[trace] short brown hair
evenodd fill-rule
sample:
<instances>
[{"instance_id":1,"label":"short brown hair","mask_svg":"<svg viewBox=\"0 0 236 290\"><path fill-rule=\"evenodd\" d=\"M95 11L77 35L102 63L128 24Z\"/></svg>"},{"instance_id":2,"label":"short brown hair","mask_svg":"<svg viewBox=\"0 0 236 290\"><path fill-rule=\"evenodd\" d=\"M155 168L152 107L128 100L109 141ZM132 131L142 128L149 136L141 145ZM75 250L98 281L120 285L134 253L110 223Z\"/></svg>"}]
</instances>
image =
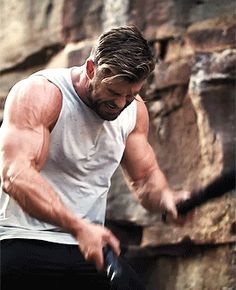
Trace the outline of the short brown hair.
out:
<instances>
[{"instance_id":1,"label":"short brown hair","mask_svg":"<svg viewBox=\"0 0 236 290\"><path fill-rule=\"evenodd\" d=\"M112 77L120 77L124 78L130 82L134 82L139 81L148 77L150 73L154 70L155 64L155 60L150 46L146 39L142 35L140 31L137 27L132 25L133 26L123 26L111 29L100 36L97 46L93 49L92 55L95 66L107 72L106 75L112 75Z\"/></svg>"}]
</instances>

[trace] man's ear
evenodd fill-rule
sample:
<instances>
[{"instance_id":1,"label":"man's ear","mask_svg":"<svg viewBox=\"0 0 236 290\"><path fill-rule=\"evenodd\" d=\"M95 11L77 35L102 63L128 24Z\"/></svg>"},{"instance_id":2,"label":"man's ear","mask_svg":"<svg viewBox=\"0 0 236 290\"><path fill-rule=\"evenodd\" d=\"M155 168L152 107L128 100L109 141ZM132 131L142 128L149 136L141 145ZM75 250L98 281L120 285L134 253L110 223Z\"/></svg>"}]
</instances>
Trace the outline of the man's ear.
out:
<instances>
[{"instance_id":1,"label":"man's ear","mask_svg":"<svg viewBox=\"0 0 236 290\"><path fill-rule=\"evenodd\" d=\"M94 64L93 60L89 59L87 59L86 64L86 73L89 79L92 79L94 76Z\"/></svg>"}]
</instances>

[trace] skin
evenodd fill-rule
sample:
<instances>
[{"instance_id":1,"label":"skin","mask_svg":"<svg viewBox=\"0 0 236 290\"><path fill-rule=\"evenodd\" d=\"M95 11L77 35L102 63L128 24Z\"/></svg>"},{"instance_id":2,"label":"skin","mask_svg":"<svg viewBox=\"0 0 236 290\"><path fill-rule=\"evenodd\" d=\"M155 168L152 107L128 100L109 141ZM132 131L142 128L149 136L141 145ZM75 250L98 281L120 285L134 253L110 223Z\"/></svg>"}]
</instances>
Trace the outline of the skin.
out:
<instances>
[{"instance_id":1,"label":"skin","mask_svg":"<svg viewBox=\"0 0 236 290\"><path fill-rule=\"evenodd\" d=\"M62 95L58 88L43 77L35 76L19 82L13 87L8 96L5 107L3 124L0 130L0 165L2 186L4 191L17 201L24 211L36 218L59 226L74 236L77 240L81 251L87 260L94 261L98 270L102 269L104 264L102 250L106 244L110 244L118 256L120 253L119 241L110 230L100 225L91 224L75 215L62 202L58 194L40 174L40 170L43 166L47 157L50 140L50 133L58 118L62 103ZM118 78L108 82L102 80L99 73L95 68L92 60L88 59L84 66L72 70L72 82L77 93L86 104L95 110L100 117L107 120L113 120L118 117L122 110L135 99L137 100L137 121L134 129L129 136L121 163L125 178L130 188L136 195L143 206L149 210L154 211L158 208L167 209L173 217L177 217L175 204L178 200L188 198L189 192L182 192L177 195L171 190L164 175L158 165L153 150L147 140L149 124L147 108L138 94L145 80L132 84Z\"/></svg>"}]
</instances>

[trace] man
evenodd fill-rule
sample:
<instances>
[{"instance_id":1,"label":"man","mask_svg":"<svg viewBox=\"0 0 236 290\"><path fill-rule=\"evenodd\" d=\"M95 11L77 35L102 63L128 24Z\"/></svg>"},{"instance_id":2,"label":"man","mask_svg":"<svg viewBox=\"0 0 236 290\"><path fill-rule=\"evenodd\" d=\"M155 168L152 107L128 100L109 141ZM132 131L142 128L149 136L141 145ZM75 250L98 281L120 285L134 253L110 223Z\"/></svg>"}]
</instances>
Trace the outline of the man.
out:
<instances>
[{"instance_id":1,"label":"man","mask_svg":"<svg viewBox=\"0 0 236 290\"><path fill-rule=\"evenodd\" d=\"M105 279L101 271L105 267L102 249L106 245L110 245L116 254L120 254L119 240L104 225L106 198L114 171L121 164L125 177L130 188L136 195L143 206L149 210L154 211L160 208L166 209L176 219L177 214L175 205L178 201L187 197L188 192L181 192L177 195L171 190L164 175L158 165L153 151L147 139L148 133L148 111L139 93L146 79L154 69L155 61L147 42L136 27L130 26L115 28L101 35L97 45L83 66L63 69L50 69L41 71L18 83L14 86L7 97L4 114L4 118L0 133L0 154L1 184L2 188L0 232L2 255L2 286L9 290L12 281L25 282L24 289L27 285L32 288L33 283L41 283L45 279L54 278L53 285L58 287L62 281L82 281L85 276L86 287L78 289L90 289L88 285L94 279L96 288L91 283L91 289L107 289Z\"/></svg>"}]
</instances>

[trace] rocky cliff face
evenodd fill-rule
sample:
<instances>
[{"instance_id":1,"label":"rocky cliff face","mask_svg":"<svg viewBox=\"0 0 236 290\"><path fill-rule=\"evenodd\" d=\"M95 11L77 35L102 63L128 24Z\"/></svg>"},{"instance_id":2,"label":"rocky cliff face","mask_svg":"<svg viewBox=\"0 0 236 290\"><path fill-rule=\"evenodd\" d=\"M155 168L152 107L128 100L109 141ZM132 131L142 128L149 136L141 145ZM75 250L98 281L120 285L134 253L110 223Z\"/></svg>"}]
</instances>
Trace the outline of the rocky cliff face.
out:
<instances>
[{"instance_id":1,"label":"rocky cliff face","mask_svg":"<svg viewBox=\"0 0 236 290\"><path fill-rule=\"evenodd\" d=\"M155 150L160 165L174 188L183 188L196 189L206 184L225 169L235 165L235 69L236 54L235 35L236 28L235 1L203 0L196 1L152 0L103 0L45 0L41 1L23 0L1 0L0 5L1 30L0 35L0 97L1 119L4 101L11 86L19 80L40 69L47 67L62 67L82 64L88 55L96 37L105 30L113 26L132 23L138 26L151 43L159 61L143 92L150 115L150 141ZM160 221L160 213L150 214L143 209L129 192L123 180L120 169L115 174L109 196L107 214L107 223L120 238L125 250L126 256L146 281L149 290L181 290L185 289L202 290L234 289L234 273L235 261L233 256L235 239L235 196L230 193L201 207L196 213L194 220L183 228L170 225L163 225Z\"/></svg>"}]
</instances>

